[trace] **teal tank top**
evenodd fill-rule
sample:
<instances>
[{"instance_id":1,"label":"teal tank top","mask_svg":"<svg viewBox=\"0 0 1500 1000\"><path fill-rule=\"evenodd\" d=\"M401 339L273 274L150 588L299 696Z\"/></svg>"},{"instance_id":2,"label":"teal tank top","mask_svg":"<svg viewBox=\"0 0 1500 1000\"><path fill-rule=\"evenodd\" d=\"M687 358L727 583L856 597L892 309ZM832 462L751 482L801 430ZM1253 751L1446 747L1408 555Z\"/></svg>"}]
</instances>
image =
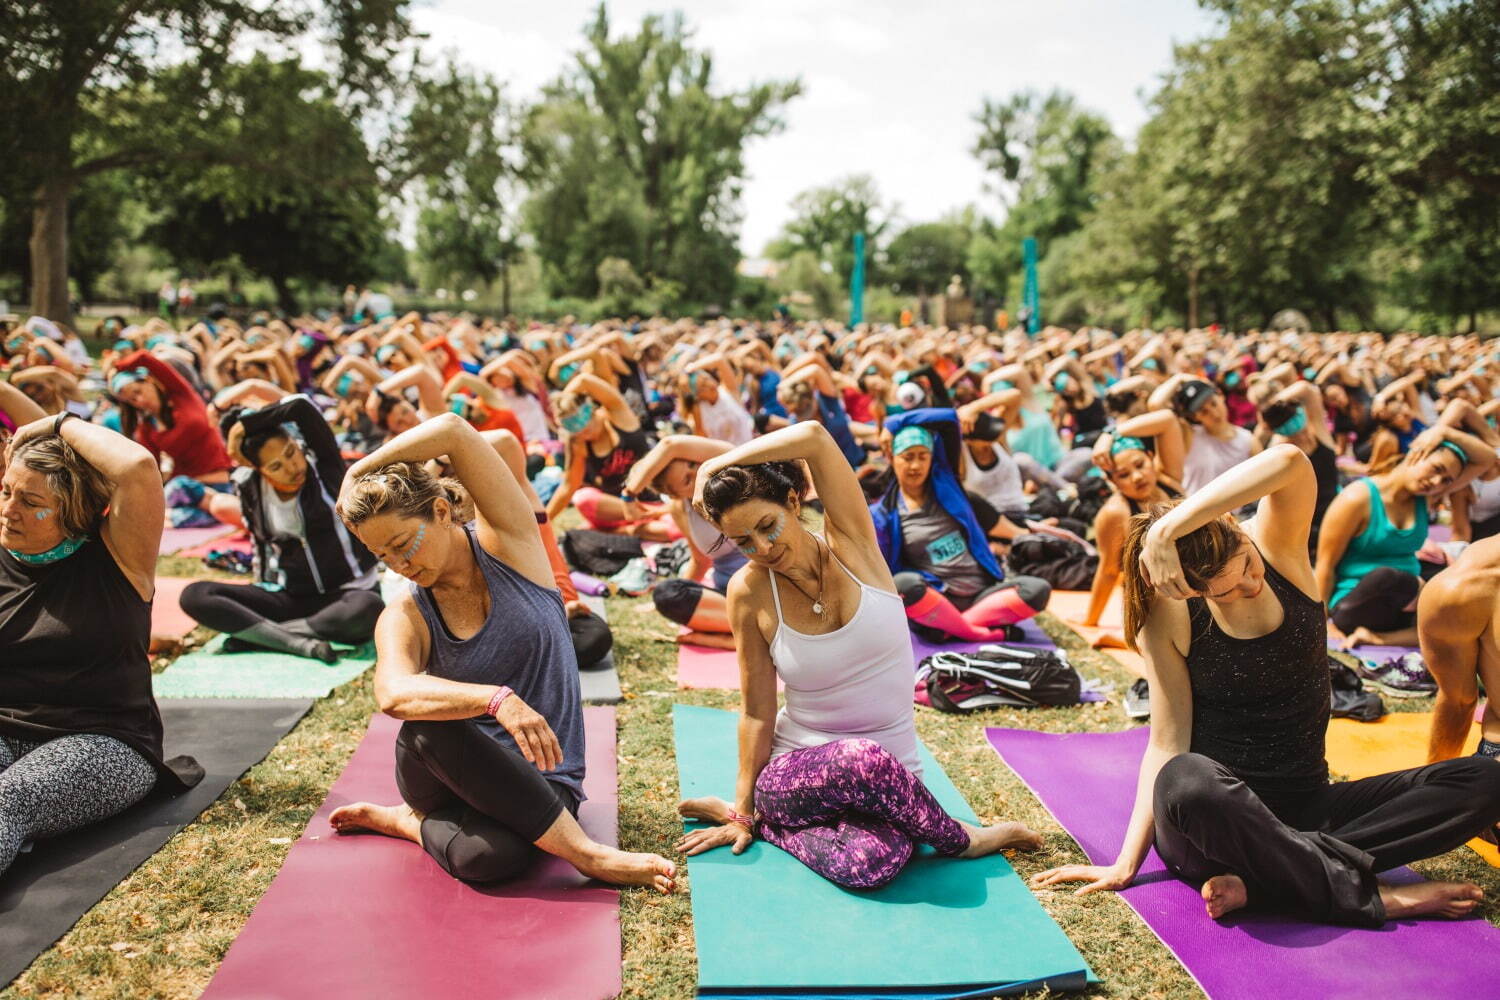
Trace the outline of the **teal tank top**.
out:
<instances>
[{"instance_id":1,"label":"teal tank top","mask_svg":"<svg viewBox=\"0 0 1500 1000\"><path fill-rule=\"evenodd\" d=\"M1008 430L1007 443L1011 452L1025 452L1049 469L1054 468L1065 454L1058 431L1048 416L1031 410L1024 406L1020 409L1022 427Z\"/></svg>"},{"instance_id":2,"label":"teal tank top","mask_svg":"<svg viewBox=\"0 0 1500 1000\"><path fill-rule=\"evenodd\" d=\"M1351 542L1335 568L1336 584L1329 608L1336 607L1340 600L1350 592L1367 573L1382 567L1390 567L1420 576L1420 566L1416 553L1426 541L1429 524L1428 508L1424 497L1416 497L1414 522L1411 528L1403 530L1394 527L1387 516L1384 504L1378 489L1370 478L1359 480L1367 488L1370 498L1370 515L1366 529Z\"/></svg>"}]
</instances>

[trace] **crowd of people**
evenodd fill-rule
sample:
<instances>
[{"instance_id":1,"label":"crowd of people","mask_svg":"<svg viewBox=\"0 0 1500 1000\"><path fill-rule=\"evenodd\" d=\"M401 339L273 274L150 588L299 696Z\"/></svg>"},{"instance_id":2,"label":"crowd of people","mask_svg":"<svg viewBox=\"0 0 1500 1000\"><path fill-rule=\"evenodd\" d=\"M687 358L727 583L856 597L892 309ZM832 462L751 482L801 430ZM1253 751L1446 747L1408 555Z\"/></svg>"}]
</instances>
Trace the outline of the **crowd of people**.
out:
<instances>
[{"instance_id":1,"label":"crowd of people","mask_svg":"<svg viewBox=\"0 0 1500 1000\"><path fill-rule=\"evenodd\" d=\"M161 318L100 322L97 358L69 327L34 317L4 330L0 425L7 439L0 516L0 874L26 842L96 822L194 777L181 762L165 762L147 655L157 553L164 529L223 523L249 535L252 586L200 580L181 593L182 610L227 637L224 655L251 648L332 662L338 645L375 641L378 707L403 722L394 755L402 801L344 805L332 823L412 840L457 879L509 880L546 851L607 882L673 891L675 862L594 843L577 823L585 763L579 673L602 663L613 641L607 623L579 600L580 564L554 528L565 517L594 548L659 552L653 604L687 642L736 650L741 674L740 770L733 797L686 800L681 814L707 823L676 844L683 855L765 839L845 888L888 884L922 843L955 857L1041 846L1038 834L1015 822L975 827L948 816L922 783L914 718L912 633L929 643L1009 640L1062 589L1089 589L1088 626L1122 593L1126 642L1143 654L1153 725L1124 849L1112 867L1064 866L1035 876L1038 887L1082 881L1084 892L1127 887L1153 845L1177 876L1200 886L1212 918L1247 906L1348 925L1473 911L1482 891L1466 882L1385 886L1376 873L1496 833L1500 802L1500 713L1486 705L1479 746L1466 745L1481 691L1500 690L1494 581L1500 578L1500 350L1477 337L1208 330L1005 330L716 319L535 323L395 312L385 297L346 295L341 313L191 317L181 292ZM1427 766L1354 782L1331 783L1325 756L1329 636L1356 652L1364 644L1420 646L1424 654L1364 665L1365 679L1393 694L1437 697ZM381 573L406 580L382 599Z\"/></svg>"}]
</instances>

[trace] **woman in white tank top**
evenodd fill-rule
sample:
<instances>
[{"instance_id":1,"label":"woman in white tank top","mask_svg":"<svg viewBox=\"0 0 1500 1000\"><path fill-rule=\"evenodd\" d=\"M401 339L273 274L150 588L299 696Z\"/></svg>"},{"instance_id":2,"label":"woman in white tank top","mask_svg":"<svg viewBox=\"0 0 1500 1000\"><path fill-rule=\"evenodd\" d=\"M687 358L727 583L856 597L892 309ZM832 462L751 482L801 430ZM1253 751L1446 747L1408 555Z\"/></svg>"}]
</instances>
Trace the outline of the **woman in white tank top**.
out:
<instances>
[{"instance_id":1,"label":"woman in white tank top","mask_svg":"<svg viewBox=\"0 0 1500 1000\"><path fill-rule=\"evenodd\" d=\"M684 816L720 824L685 835L677 848L690 855L728 844L740 853L756 834L789 852L815 871L845 888L875 888L894 880L921 842L949 855L974 857L1009 847L1040 847L1040 837L1017 822L974 828L947 815L920 780L912 701L914 668L903 605L883 558L858 480L829 433L816 421L804 421L709 460L698 471L694 503L750 561L729 584L728 605L742 676L741 766L734 805L715 797L686 800L678 809ZM825 538L808 532L798 518L807 489L804 460L825 507ZM776 678L785 684L786 708L777 713Z\"/></svg>"},{"instance_id":2,"label":"woman in white tank top","mask_svg":"<svg viewBox=\"0 0 1500 1000\"><path fill-rule=\"evenodd\" d=\"M688 368L681 381L680 394L698 435L736 445L746 444L754 435L754 420L739 400L740 385L738 377L722 354L713 354L696 361Z\"/></svg>"}]
</instances>

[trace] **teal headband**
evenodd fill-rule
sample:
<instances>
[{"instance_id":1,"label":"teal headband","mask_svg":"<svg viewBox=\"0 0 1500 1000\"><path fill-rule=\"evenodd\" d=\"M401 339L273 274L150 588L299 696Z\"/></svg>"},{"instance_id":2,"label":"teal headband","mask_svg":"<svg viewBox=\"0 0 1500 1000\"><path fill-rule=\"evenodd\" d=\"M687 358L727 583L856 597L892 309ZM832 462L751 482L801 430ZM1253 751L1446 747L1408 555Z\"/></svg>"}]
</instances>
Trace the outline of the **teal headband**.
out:
<instances>
[{"instance_id":1,"label":"teal headband","mask_svg":"<svg viewBox=\"0 0 1500 1000\"><path fill-rule=\"evenodd\" d=\"M560 385L566 386L579 371L580 365L578 362L571 362L560 367L558 375Z\"/></svg>"},{"instance_id":2,"label":"teal headband","mask_svg":"<svg viewBox=\"0 0 1500 1000\"><path fill-rule=\"evenodd\" d=\"M1111 442L1110 453L1112 457L1128 450L1135 450L1146 451L1146 446L1143 440L1138 437L1125 435L1116 438Z\"/></svg>"},{"instance_id":3,"label":"teal headband","mask_svg":"<svg viewBox=\"0 0 1500 1000\"><path fill-rule=\"evenodd\" d=\"M1293 415L1280 425L1273 428L1274 433L1284 436L1291 436L1303 430L1307 424L1307 416L1305 410L1302 406L1298 406Z\"/></svg>"},{"instance_id":4,"label":"teal headband","mask_svg":"<svg viewBox=\"0 0 1500 1000\"><path fill-rule=\"evenodd\" d=\"M586 399L574 413L560 418L562 428L570 433L578 433L586 428L594 416L594 405L592 399Z\"/></svg>"},{"instance_id":5,"label":"teal headband","mask_svg":"<svg viewBox=\"0 0 1500 1000\"><path fill-rule=\"evenodd\" d=\"M110 385L111 392L116 394L125 386L132 383L147 380L150 376L150 371L144 367L137 367L132 369L118 370L111 376Z\"/></svg>"},{"instance_id":6,"label":"teal headband","mask_svg":"<svg viewBox=\"0 0 1500 1000\"><path fill-rule=\"evenodd\" d=\"M1456 443L1448 440L1443 440L1438 447L1448 449L1460 459L1461 466L1466 466L1469 462L1469 457L1464 449Z\"/></svg>"},{"instance_id":7,"label":"teal headband","mask_svg":"<svg viewBox=\"0 0 1500 1000\"><path fill-rule=\"evenodd\" d=\"M933 449L934 440L933 435L925 427L913 424L904 428L895 435L892 446L892 455L898 455L912 447L926 447L929 451Z\"/></svg>"}]
</instances>

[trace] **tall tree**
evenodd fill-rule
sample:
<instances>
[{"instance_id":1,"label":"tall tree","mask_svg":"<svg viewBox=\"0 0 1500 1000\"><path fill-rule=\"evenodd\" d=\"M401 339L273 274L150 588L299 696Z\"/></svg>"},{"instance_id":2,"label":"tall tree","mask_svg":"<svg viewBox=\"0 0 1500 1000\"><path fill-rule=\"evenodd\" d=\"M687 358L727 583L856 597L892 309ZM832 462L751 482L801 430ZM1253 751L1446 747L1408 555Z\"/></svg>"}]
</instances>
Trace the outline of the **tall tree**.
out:
<instances>
[{"instance_id":1,"label":"tall tree","mask_svg":"<svg viewBox=\"0 0 1500 1000\"><path fill-rule=\"evenodd\" d=\"M30 241L33 309L55 319L68 319L68 203L85 179L110 170L172 162L250 162L269 172L296 167L280 150L225 143L222 132L233 124L236 109L224 99L219 72L244 37L254 34L262 46L318 38L327 41L337 57L344 99L368 99L382 90L391 60L408 31L405 0L324 0L71 0L11 0L0 6L0 36L9 43L0 67L0 146L7 151L6 198L28 204L33 217ZM167 72L186 65L194 72Z\"/></svg>"},{"instance_id":2,"label":"tall tree","mask_svg":"<svg viewBox=\"0 0 1500 1000\"><path fill-rule=\"evenodd\" d=\"M875 180L869 175L851 175L827 185L808 189L795 196L791 204L793 216L785 225L773 252L784 258L804 249L830 265L842 287L848 288L854 265L853 236L860 231L866 234L866 255L879 256L882 238L890 226L893 210L882 201Z\"/></svg>"},{"instance_id":3,"label":"tall tree","mask_svg":"<svg viewBox=\"0 0 1500 1000\"><path fill-rule=\"evenodd\" d=\"M644 17L638 32L612 37L607 11L601 3L572 70L549 87L527 121L526 147L532 194L527 214L537 237L537 250L552 277L575 284L560 290L591 295L597 288L597 264L606 256L620 256L650 283L671 282L688 298L726 300L733 291L744 147L749 140L780 129L779 109L801 91L799 82L764 83L733 94L714 92L711 55L693 48L681 15ZM598 219L605 225L597 240L590 231Z\"/></svg>"},{"instance_id":4,"label":"tall tree","mask_svg":"<svg viewBox=\"0 0 1500 1000\"><path fill-rule=\"evenodd\" d=\"M956 273L966 278L966 255L971 236L970 229L956 222L935 222L914 225L903 230L892 239L885 251L885 275L903 292L924 296L942 289Z\"/></svg>"}]
</instances>

